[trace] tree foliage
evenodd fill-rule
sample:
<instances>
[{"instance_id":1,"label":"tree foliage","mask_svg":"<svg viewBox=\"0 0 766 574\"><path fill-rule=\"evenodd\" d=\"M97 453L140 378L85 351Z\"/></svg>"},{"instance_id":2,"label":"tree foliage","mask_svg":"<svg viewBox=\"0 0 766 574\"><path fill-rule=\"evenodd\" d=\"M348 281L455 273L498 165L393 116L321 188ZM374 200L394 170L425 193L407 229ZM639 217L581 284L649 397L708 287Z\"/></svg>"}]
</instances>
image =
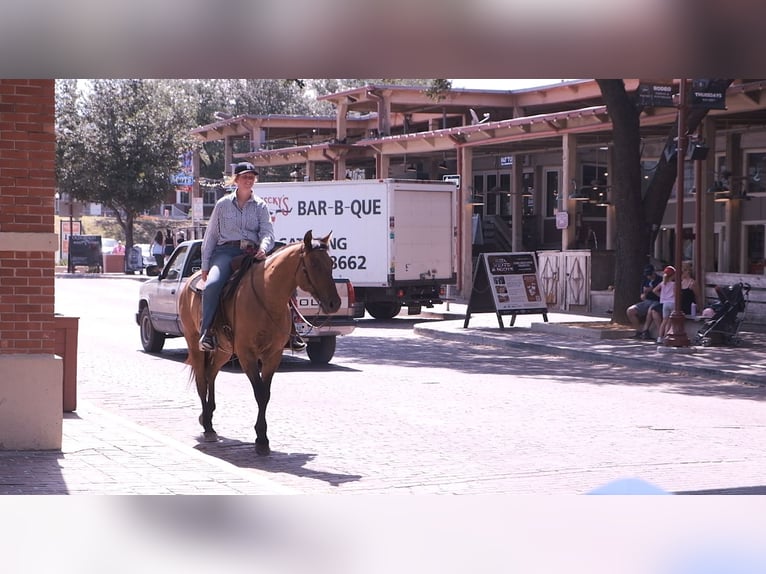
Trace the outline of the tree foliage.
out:
<instances>
[{"instance_id":1,"label":"tree foliage","mask_svg":"<svg viewBox=\"0 0 766 574\"><path fill-rule=\"evenodd\" d=\"M171 175L179 170L181 154L190 147L189 102L161 82L149 80L110 80L93 80L86 93L79 93L72 81L59 81L57 93L57 171L59 190L77 200L101 203L112 210L125 231L127 245L132 245L132 223L136 216L162 202L168 192L172 190Z\"/></svg>"}]
</instances>

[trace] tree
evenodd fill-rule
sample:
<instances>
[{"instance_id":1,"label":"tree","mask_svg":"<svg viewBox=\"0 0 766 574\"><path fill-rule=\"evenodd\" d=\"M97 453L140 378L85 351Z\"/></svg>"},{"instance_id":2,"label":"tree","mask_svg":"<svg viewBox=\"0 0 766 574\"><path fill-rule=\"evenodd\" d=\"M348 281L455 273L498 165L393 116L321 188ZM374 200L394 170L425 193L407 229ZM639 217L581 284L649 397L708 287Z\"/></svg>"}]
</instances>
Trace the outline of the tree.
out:
<instances>
[{"instance_id":1,"label":"tree","mask_svg":"<svg viewBox=\"0 0 766 574\"><path fill-rule=\"evenodd\" d=\"M623 79L597 79L613 128L613 164L611 172L616 224L618 230L615 255L615 285L613 311L613 322L628 324L626 308L635 302L641 279L641 272L651 256L651 246L656 237L676 179L678 153L662 153L645 192L642 196L641 175L641 162L640 107L633 96L626 92ZM695 132L708 110L703 108L687 108L687 133ZM670 152L674 149L679 127L674 124L666 137L665 148Z\"/></svg>"},{"instance_id":2,"label":"tree","mask_svg":"<svg viewBox=\"0 0 766 574\"><path fill-rule=\"evenodd\" d=\"M125 232L127 247L133 246L133 223L138 214L157 206L174 187L170 176L180 168L179 157L192 146L188 135L190 128L190 103L183 93L174 93L166 83L150 80L110 80L93 80L88 94L78 94L72 81L61 81L57 96L57 172L60 191L77 200L101 203L114 211L118 222Z\"/></svg>"}]
</instances>

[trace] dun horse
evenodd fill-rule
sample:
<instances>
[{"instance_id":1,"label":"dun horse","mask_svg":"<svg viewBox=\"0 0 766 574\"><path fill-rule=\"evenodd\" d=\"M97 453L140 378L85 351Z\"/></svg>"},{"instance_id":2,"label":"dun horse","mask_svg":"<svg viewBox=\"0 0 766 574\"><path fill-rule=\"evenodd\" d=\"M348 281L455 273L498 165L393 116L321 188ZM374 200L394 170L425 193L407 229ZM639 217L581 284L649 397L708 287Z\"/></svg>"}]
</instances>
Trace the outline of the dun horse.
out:
<instances>
[{"instance_id":1,"label":"dun horse","mask_svg":"<svg viewBox=\"0 0 766 574\"><path fill-rule=\"evenodd\" d=\"M338 310L340 301L332 275L332 261L328 252L331 233L316 241L308 230L302 242L293 243L275 251L262 262L254 262L243 274L234 292L222 301L215 322L217 329L217 349L209 352L200 351L198 345L201 316L201 294L190 289L199 271L185 283L179 296L179 313L189 351L188 360L201 402L202 410L199 420L204 430L204 440L217 441L217 435L213 428L212 419L215 408L215 379L221 368L235 354L253 389L258 408L255 426L257 454L266 454L270 452L267 434L266 410L270 397L272 378L281 361L283 350L290 336L291 318L288 303L297 286L309 292L319 303L325 313L332 313Z\"/></svg>"}]
</instances>

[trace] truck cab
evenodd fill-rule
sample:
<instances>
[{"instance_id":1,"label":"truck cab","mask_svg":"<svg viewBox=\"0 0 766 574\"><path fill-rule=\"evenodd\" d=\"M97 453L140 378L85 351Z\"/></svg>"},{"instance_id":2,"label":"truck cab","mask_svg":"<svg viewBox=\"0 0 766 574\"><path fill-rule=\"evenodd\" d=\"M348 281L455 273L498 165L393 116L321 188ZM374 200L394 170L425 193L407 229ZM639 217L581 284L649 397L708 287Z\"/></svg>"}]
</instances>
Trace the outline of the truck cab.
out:
<instances>
[{"instance_id":1,"label":"truck cab","mask_svg":"<svg viewBox=\"0 0 766 574\"><path fill-rule=\"evenodd\" d=\"M166 339L184 336L178 310L178 298L183 282L201 268L201 239L184 241L177 246L159 275L143 283L139 291L138 309L136 315L142 346L145 352L158 353L162 351ZM336 313L328 316L322 313L318 304L309 293L298 289L296 296L298 316L294 317L296 330L307 343L306 352L312 363L325 364L330 362L336 349L336 338L354 332L356 319L364 315L363 305L356 302L353 285L346 279L336 279L336 285L342 304Z\"/></svg>"}]
</instances>

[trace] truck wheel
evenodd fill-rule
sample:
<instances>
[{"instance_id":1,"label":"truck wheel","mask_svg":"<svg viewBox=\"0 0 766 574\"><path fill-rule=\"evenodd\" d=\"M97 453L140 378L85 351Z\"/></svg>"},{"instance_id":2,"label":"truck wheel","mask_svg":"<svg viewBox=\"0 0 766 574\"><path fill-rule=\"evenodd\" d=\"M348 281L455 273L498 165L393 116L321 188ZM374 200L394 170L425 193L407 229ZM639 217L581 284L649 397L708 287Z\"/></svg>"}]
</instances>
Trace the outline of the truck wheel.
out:
<instances>
[{"instance_id":1,"label":"truck wheel","mask_svg":"<svg viewBox=\"0 0 766 574\"><path fill-rule=\"evenodd\" d=\"M329 363L333 356L336 348L336 336L329 336L325 337L322 337L317 340L308 341L306 350L309 358L312 363L321 364L325 364Z\"/></svg>"},{"instance_id":2,"label":"truck wheel","mask_svg":"<svg viewBox=\"0 0 766 574\"><path fill-rule=\"evenodd\" d=\"M165 340L165 334L155 330L151 322L149 314L148 307L144 307L141 311L139 321L140 331L140 335L142 346L145 352L150 353L159 353L163 348Z\"/></svg>"},{"instance_id":3,"label":"truck wheel","mask_svg":"<svg viewBox=\"0 0 766 574\"><path fill-rule=\"evenodd\" d=\"M373 318L385 320L390 319L398 315L401 310L401 303L397 302L370 302L366 304L366 310Z\"/></svg>"}]
</instances>

